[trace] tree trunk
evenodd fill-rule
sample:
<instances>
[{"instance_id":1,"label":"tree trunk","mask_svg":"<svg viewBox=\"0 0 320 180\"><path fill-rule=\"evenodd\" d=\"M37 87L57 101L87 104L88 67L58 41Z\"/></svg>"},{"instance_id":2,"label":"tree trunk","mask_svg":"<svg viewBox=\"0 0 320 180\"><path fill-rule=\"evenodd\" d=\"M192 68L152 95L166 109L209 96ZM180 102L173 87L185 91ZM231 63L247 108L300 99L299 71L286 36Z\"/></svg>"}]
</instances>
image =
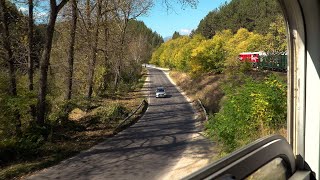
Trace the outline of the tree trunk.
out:
<instances>
[{"instance_id":1,"label":"tree trunk","mask_svg":"<svg viewBox=\"0 0 320 180\"><path fill-rule=\"evenodd\" d=\"M109 31L108 27L107 22L106 22L104 30L104 41L105 43L104 47L105 45L104 56L104 61L105 71L103 77L103 90L106 91L108 82L108 78L109 62L108 45L109 37Z\"/></svg>"},{"instance_id":2,"label":"tree trunk","mask_svg":"<svg viewBox=\"0 0 320 180\"><path fill-rule=\"evenodd\" d=\"M67 81L67 91L65 99L68 100L70 100L72 95L73 74L74 55L75 38L76 34L77 20L77 1L75 0L73 0L71 1L72 5L72 18L70 34L69 48L68 58L68 62Z\"/></svg>"},{"instance_id":3,"label":"tree trunk","mask_svg":"<svg viewBox=\"0 0 320 180\"><path fill-rule=\"evenodd\" d=\"M129 19L127 18L125 18L124 23L124 27L121 33L120 51L118 62L118 64L116 68L117 68L116 71L115 82L114 86L115 84L114 91L115 89L115 93L118 88L118 86L121 76L121 67L122 61L124 57L124 49L125 37L127 29Z\"/></svg>"},{"instance_id":4,"label":"tree trunk","mask_svg":"<svg viewBox=\"0 0 320 180\"><path fill-rule=\"evenodd\" d=\"M116 69L115 77L114 84L114 92L115 94L118 88L119 79L120 73L120 65L118 66L117 64Z\"/></svg>"},{"instance_id":5,"label":"tree trunk","mask_svg":"<svg viewBox=\"0 0 320 180\"><path fill-rule=\"evenodd\" d=\"M33 52L34 54L33 45L33 27L34 23L33 18L33 0L28 0L29 8L28 28L28 70L29 86L29 90L32 91L33 91L34 87L33 81L34 71L34 59Z\"/></svg>"},{"instance_id":6,"label":"tree trunk","mask_svg":"<svg viewBox=\"0 0 320 180\"><path fill-rule=\"evenodd\" d=\"M46 28L46 39L43 52L41 59L40 72L39 92L38 97L37 121L38 125L43 125L45 120L46 106L47 82L48 74L48 69L50 61L50 55L52 46L52 42L55 24L57 16L57 15L60 10L68 1L69 0L62 0L58 6L56 6L56 1L54 0L50 0L50 15L49 22Z\"/></svg>"},{"instance_id":7,"label":"tree trunk","mask_svg":"<svg viewBox=\"0 0 320 180\"><path fill-rule=\"evenodd\" d=\"M6 16L6 13L7 9L5 0L0 0L0 25L2 33L3 39L4 49L6 50L7 54L9 70L10 84L10 90L9 94L12 96L17 97L16 72L14 65L15 61L13 56L13 52L11 48L10 37L9 27L8 20ZM19 109L14 112L15 120L17 121L15 122L16 130L16 136L20 137L22 133L21 130L21 122Z\"/></svg>"},{"instance_id":8,"label":"tree trunk","mask_svg":"<svg viewBox=\"0 0 320 180\"><path fill-rule=\"evenodd\" d=\"M97 2L97 7L98 7L97 11L96 20L96 27L95 27L93 43L91 49L91 58L93 59L89 59L89 66L88 83L88 87L87 98L90 99L91 99L93 91L93 83L95 67L97 56L98 49L97 51L99 33L99 29L101 14L101 9L102 7L101 2L103 1L99 0Z\"/></svg>"},{"instance_id":9,"label":"tree trunk","mask_svg":"<svg viewBox=\"0 0 320 180\"><path fill-rule=\"evenodd\" d=\"M29 11L28 26L28 74L29 84L28 88L31 93L34 89L34 81L33 83L34 75L34 50L33 46L34 42L34 35L33 37L34 29L33 31L34 27L33 10L34 9L33 0L28 0ZM30 108L31 112L31 116L34 120L36 117L36 109L35 105L31 105Z\"/></svg>"}]
</instances>

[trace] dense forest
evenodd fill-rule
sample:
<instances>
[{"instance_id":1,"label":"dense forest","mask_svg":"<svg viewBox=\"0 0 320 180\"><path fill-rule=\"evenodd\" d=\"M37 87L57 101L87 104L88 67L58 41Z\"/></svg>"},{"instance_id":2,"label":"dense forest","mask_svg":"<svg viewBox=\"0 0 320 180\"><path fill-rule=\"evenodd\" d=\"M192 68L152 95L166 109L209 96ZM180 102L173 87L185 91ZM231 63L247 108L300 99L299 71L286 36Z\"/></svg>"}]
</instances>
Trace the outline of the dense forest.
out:
<instances>
[{"instance_id":1,"label":"dense forest","mask_svg":"<svg viewBox=\"0 0 320 180\"><path fill-rule=\"evenodd\" d=\"M217 31L221 31L226 29L230 29L235 34L239 28L246 28L251 32L255 32L264 35L269 33L269 25L277 20L278 16L282 16L282 12L277 0L261 0L257 1L249 0L233 0L228 3L227 2L216 9L212 11L204 18L200 22L197 28L194 33L201 33L204 37L209 38L213 37Z\"/></svg>"}]
</instances>

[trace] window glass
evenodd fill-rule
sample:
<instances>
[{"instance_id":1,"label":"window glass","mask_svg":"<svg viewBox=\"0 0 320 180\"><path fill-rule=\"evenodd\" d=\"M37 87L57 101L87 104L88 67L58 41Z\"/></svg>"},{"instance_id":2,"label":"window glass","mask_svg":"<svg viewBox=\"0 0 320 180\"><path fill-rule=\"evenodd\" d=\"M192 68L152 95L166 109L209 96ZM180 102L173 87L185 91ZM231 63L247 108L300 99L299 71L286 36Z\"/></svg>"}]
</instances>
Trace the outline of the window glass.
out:
<instances>
[{"instance_id":1,"label":"window glass","mask_svg":"<svg viewBox=\"0 0 320 180\"><path fill-rule=\"evenodd\" d=\"M287 179L286 174L287 174L287 170L284 162L282 158L276 158L260 168L248 177L245 179L249 180L253 180L257 179L262 180L285 180Z\"/></svg>"}]
</instances>

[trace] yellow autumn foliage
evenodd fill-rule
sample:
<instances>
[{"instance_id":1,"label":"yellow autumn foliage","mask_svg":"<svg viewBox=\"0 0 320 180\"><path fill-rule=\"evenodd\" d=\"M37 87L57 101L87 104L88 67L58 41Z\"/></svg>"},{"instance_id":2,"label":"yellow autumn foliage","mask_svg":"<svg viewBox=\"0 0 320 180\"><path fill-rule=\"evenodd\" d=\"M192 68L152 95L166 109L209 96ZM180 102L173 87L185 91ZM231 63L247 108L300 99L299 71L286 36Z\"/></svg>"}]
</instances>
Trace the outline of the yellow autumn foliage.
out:
<instances>
[{"instance_id":1,"label":"yellow autumn foliage","mask_svg":"<svg viewBox=\"0 0 320 180\"><path fill-rule=\"evenodd\" d=\"M240 28L234 35L231 30L225 30L217 32L212 39L206 39L201 35L195 35L191 38L187 36L182 36L178 38L170 40L162 44L153 54L150 63L165 67L173 68L181 71L188 72L194 76L207 72L221 73L227 68L232 67L233 69L239 67L240 64L238 58L239 53L251 51L249 52L263 51L267 52L272 51L284 52L286 49L285 28L281 24L281 19L280 16L276 23L270 23L270 33L264 36L254 32L250 32L244 28Z\"/></svg>"}]
</instances>

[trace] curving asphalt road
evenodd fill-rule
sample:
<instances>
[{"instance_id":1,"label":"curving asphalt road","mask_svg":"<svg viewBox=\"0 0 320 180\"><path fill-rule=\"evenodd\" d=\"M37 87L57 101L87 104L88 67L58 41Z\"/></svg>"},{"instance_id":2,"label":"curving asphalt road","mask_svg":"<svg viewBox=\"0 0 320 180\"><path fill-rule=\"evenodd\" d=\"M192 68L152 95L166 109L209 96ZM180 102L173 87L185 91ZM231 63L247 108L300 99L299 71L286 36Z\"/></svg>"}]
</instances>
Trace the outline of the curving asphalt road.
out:
<instances>
[{"instance_id":1,"label":"curving asphalt road","mask_svg":"<svg viewBox=\"0 0 320 180\"><path fill-rule=\"evenodd\" d=\"M204 156L211 153L207 146L203 147L202 145L205 139L194 140L191 135L199 132L198 128L196 128L194 118L195 114L191 106L184 97L177 89L167 78L163 71L149 67L149 72L147 85L143 89L149 96L149 107L145 114L137 123L113 137L70 159L66 160L55 166L48 168L33 175L27 178L32 180L57 179L130 179L142 179L146 180L157 179L164 179L165 175L172 170L172 169L182 157L194 154L201 154ZM169 97L165 98L155 98L155 90L157 86L164 86ZM187 148L193 150L192 154L188 154L184 153Z\"/></svg>"}]
</instances>

